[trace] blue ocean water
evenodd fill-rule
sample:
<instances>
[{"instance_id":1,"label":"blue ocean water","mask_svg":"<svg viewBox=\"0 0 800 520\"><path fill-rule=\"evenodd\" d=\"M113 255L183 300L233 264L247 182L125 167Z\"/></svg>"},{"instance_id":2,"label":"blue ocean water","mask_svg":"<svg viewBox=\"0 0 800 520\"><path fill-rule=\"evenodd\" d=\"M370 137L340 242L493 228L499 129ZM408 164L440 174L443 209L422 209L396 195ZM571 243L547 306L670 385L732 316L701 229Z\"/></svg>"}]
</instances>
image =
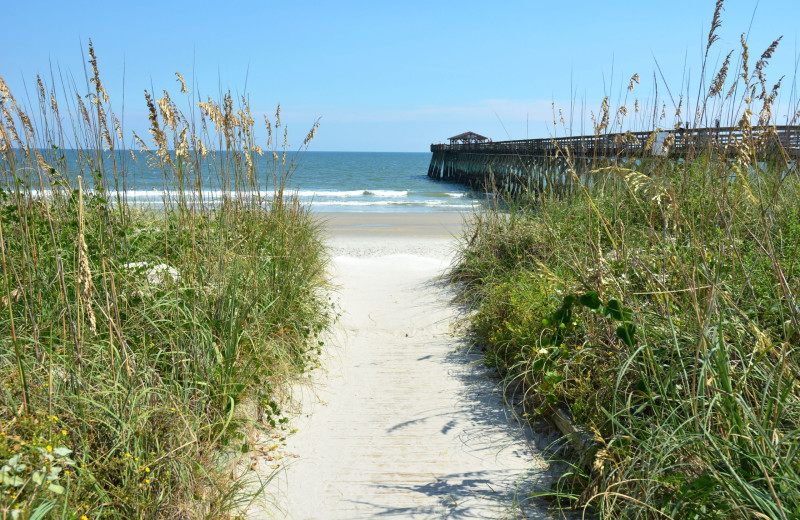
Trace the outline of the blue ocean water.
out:
<instances>
[{"instance_id":1,"label":"blue ocean water","mask_svg":"<svg viewBox=\"0 0 800 520\"><path fill-rule=\"evenodd\" d=\"M328 211L441 211L470 209L476 201L464 185L431 180L427 175L431 153L420 153L344 152L307 152L301 159L297 169L289 180L289 186L297 190L301 200L310 202L313 210Z\"/></svg>"},{"instance_id":2,"label":"blue ocean water","mask_svg":"<svg viewBox=\"0 0 800 520\"><path fill-rule=\"evenodd\" d=\"M296 167L287 181L287 188L297 193L302 202L310 204L313 211L328 212L405 212L460 211L471 208L481 198L472 194L466 186L434 180L427 177L431 153L335 152L317 152L309 151L296 157ZM165 189L160 170L149 168L143 158L135 162L129 161L127 180L127 201L136 204L158 204L164 199ZM207 201L223 194L213 188L203 193ZM262 180L267 194L271 194L272 180ZM266 171L263 166L258 170Z\"/></svg>"}]
</instances>

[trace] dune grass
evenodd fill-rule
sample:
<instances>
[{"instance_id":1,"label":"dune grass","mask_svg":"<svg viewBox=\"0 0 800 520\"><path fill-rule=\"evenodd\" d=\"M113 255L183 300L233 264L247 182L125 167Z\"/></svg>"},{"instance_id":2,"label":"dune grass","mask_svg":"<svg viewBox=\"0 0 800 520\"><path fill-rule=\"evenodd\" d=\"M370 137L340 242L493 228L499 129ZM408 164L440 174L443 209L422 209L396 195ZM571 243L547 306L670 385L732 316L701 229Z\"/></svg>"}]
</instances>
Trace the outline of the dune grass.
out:
<instances>
[{"instance_id":1,"label":"dune grass","mask_svg":"<svg viewBox=\"0 0 800 520\"><path fill-rule=\"evenodd\" d=\"M546 494L561 508L575 507L602 518L758 518L787 519L800 517L800 310L800 179L795 161L778 150L766 159L756 141L747 139L753 129L766 130L774 123L770 105L775 99L765 81L766 64L777 42L749 69L746 44L741 55L741 73L727 79L728 59L705 97L708 111L731 114L731 122L743 131L745 139L726 150L705 150L679 158L644 157L626 163L610 161L593 172L594 185L580 185L577 196L567 199L543 191L509 202L509 208L480 211L465 236L458 264L450 276L462 286L462 297L474 310L469 321L476 340L485 347L485 362L504 373L510 389L523 393L526 413L532 417L550 414L556 406L565 409L591 440L569 451L568 470ZM717 104L726 91L741 93L743 99ZM708 43L712 45L721 5L719 1ZM570 162L573 175L580 165Z\"/></svg>"},{"instance_id":2,"label":"dune grass","mask_svg":"<svg viewBox=\"0 0 800 520\"><path fill-rule=\"evenodd\" d=\"M3 518L229 518L239 513L260 489L249 469L257 431L282 428L281 391L287 381L313 366L320 346L316 336L331 321L330 306L324 293L326 260L317 222L283 186L294 165L278 110L273 120L265 119L266 140L258 141L247 98L234 99L229 92L216 101L191 94L178 73L182 112L166 91L159 100L146 93L144 102L150 115L150 139L135 136L127 142L99 75L95 53L90 43L86 90L56 78L48 83L37 77L36 105L25 109L0 77L0 129L0 261L0 509ZM163 203L143 208L127 201L128 176L134 161L144 161L162 173ZM315 123L301 150L314 138ZM134 139L140 151L129 150Z\"/></svg>"}]
</instances>

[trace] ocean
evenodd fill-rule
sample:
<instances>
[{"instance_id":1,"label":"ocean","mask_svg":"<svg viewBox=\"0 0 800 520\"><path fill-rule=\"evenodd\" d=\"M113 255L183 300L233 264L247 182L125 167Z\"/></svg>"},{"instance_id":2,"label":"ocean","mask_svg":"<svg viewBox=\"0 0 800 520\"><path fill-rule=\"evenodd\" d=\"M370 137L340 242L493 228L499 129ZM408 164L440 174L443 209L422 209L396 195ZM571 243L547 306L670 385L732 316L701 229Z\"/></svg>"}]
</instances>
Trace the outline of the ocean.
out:
<instances>
[{"instance_id":1,"label":"ocean","mask_svg":"<svg viewBox=\"0 0 800 520\"><path fill-rule=\"evenodd\" d=\"M319 152L309 151L298 156L298 162L287 183L287 189L296 192L302 202L310 205L313 212L411 212L462 211L471 209L481 199L464 185L432 180L427 175L431 154L427 152L417 153L350 152ZM127 199L129 203L141 205L160 205L166 196L160 170L148 167L143 156L135 162L127 160ZM212 201L223 193L213 188L204 192L205 200ZM68 161L76 161L75 152L67 152ZM271 191L272 179L261 183ZM258 170L265 171L265 163Z\"/></svg>"}]
</instances>

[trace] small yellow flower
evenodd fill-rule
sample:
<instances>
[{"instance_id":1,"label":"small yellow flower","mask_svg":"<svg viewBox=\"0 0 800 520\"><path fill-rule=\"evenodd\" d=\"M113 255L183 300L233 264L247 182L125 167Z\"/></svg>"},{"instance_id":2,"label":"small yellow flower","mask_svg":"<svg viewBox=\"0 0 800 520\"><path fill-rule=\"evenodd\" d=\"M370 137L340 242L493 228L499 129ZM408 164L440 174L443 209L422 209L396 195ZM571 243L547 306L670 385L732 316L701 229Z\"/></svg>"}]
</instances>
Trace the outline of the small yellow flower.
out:
<instances>
[{"instance_id":1,"label":"small yellow flower","mask_svg":"<svg viewBox=\"0 0 800 520\"><path fill-rule=\"evenodd\" d=\"M86 515L82 515L80 519L81 520L88 520L88 517Z\"/></svg>"},{"instance_id":2,"label":"small yellow flower","mask_svg":"<svg viewBox=\"0 0 800 520\"><path fill-rule=\"evenodd\" d=\"M53 447L51 445L47 445L46 448L48 452L52 452L53 451Z\"/></svg>"},{"instance_id":3,"label":"small yellow flower","mask_svg":"<svg viewBox=\"0 0 800 520\"><path fill-rule=\"evenodd\" d=\"M148 484L150 484L150 480L149 479L145 479L145 483Z\"/></svg>"},{"instance_id":4,"label":"small yellow flower","mask_svg":"<svg viewBox=\"0 0 800 520\"><path fill-rule=\"evenodd\" d=\"M145 467L145 472L149 473L150 472L150 468L149 467Z\"/></svg>"},{"instance_id":5,"label":"small yellow flower","mask_svg":"<svg viewBox=\"0 0 800 520\"><path fill-rule=\"evenodd\" d=\"M68 430L62 429L61 433L63 434L61 435L67 435L67 431Z\"/></svg>"}]
</instances>

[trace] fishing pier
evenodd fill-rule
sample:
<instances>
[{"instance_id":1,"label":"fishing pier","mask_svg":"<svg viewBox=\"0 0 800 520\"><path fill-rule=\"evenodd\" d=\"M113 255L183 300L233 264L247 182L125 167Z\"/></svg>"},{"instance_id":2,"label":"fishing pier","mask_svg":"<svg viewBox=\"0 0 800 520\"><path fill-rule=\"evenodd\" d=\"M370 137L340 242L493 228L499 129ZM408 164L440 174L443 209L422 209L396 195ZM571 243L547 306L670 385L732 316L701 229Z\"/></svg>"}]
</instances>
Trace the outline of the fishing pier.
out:
<instances>
[{"instance_id":1,"label":"fishing pier","mask_svg":"<svg viewBox=\"0 0 800 520\"><path fill-rule=\"evenodd\" d=\"M683 129L532 139L493 142L488 138L473 132L468 132L449 138L449 144L431 144L432 157L427 176L434 179L458 182L480 189L493 188L514 194L527 190L539 193L547 189L561 195L568 195L578 187L577 179L586 184L592 183L599 168L612 165L629 166L650 160L675 160L697 157L703 154L721 155L732 159L742 155L764 161L779 160L793 164L800 155L800 125L751 128L726 127Z\"/></svg>"}]
</instances>

